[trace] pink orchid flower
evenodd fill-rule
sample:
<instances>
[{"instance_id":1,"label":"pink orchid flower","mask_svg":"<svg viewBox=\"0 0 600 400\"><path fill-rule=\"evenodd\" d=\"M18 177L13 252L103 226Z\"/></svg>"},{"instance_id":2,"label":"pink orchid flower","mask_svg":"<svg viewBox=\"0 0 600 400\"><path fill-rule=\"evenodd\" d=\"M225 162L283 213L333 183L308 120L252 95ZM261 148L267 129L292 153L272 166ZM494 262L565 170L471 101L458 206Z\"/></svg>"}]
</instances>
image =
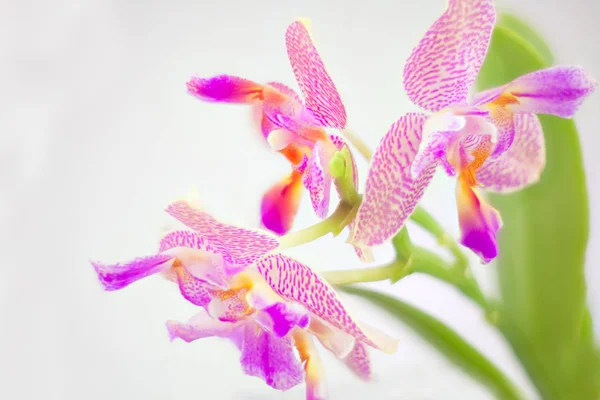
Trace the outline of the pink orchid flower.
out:
<instances>
[{"instance_id":1,"label":"pink orchid flower","mask_svg":"<svg viewBox=\"0 0 600 400\"><path fill-rule=\"evenodd\" d=\"M491 0L449 0L448 9L431 27L409 57L404 69L404 87L412 102L434 114L412 113L402 116L389 130L380 143L374 155L367 180L363 203L358 211L350 241L355 245L366 247L382 243L398 232L419 201L434 174L437 165L441 164L449 175L458 177L456 193L462 244L472 249L486 263L498 255L496 235L502 223L499 213L475 192L476 185L493 192L512 192L535 183L539 178L545 164L544 136L536 114L550 114L565 118L571 118L587 96L592 93L596 84L581 67L557 66L527 74L501 87L468 97L485 57L495 21L495 10Z\"/></svg>"},{"instance_id":2,"label":"pink orchid flower","mask_svg":"<svg viewBox=\"0 0 600 400\"><path fill-rule=\"evenodd\" d=\"M304 102L294 90L281 83L273 82L262 84L231 75L221 75L210 78L193 77L187 84L189 94L205 101L254 105L259 111L262 131L272 149L284 155L292 164L292 172L268 190L264 196L261 205L262 223L268 229L280 235L287 233L291 228L298 209L303 184L309 192L313 208L319 218L325 218L328 213L332 178L329 173L329 163L334 153L344 147L345 143L340 137L328 134L324 128L344 129L347 122L346 111L336 88L327 72L307 29L303 22L296 21L287 28L286 42L289 59L298 83L304 96Z\"/></svg>"},{"instance_id":3,"label":"pink orchid flower","mask_svg":"<svg viewBox=\"0 0 600 400\"><path fill-rule=\"evenodd\" d=\"M178 230L163 236L157 254L136 259L128 263L111 265L92 263L105 290L119 290L142 278L159 273L178 285L183 298L204 309L187 322L168 321L167 326L171 339L179 338L187 342L213 336L230 339L240 350L243 373L261 378L270 386L279 390L287 390L305 380L308 399L326 399L326 391L323 367L314 343L315 338L340 359L360 378L367 380L371 378L371 364L367 350L368 346L390 353L395 351L398 342L384 334L355 321L330 285L308 267L284 255L272 253L278 246L278 239L267 232L253 231L221 223L207 213L193 208L184 200L169 205L166 212L193 230Z\"/></svg>"}]
</instances>

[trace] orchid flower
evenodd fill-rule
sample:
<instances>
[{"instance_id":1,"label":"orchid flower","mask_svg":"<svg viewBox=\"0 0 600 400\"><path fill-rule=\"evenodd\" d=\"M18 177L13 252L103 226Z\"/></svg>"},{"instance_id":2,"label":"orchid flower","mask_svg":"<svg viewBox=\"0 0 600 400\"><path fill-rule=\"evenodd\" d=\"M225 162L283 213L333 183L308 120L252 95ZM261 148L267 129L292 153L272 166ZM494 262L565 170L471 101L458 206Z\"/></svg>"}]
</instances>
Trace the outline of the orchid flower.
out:
<instances>
[{"instance_id":1,"label":"orchid flower","mask_svg":"<svg viewBox=\"0 0 600 400\"><path fill-rule=\"evenodd\" d=\"M367 180L364 200L359 209L350 238L351 243L364 247L380 244L398 232L421 198L433 175L437 165L441 164L450 176L458 175L456 193L462 244L477 253L485 264L496 257L498 252L496 234L502 224L500 214L475 192L476 185L493 192L509 192L519 190L538 181L545 164L544 135L536 114L550 114L565 118L571 118L587 96L592 93L596 84L581 67L557 66L527 74L503 86L468 97L485 57L495 21L495 10L491 0L449 0L448 8L440 18L433 24L409 57L404 69L404 87L411 101L433 114L413 113L402 116L383 137L374 155Z\"/></svg>"},{"instance_id":2,"label":"orchid flower","mask_svg":"<svg viewBox=\"0 0 600 400\"><path fill-rule=\"evenodd\" d=\"M328 213L332 178L329 172L329 164L335 152L346 146L340 137L328 134L324 128L344 129L347 122L346 111L336 88L327 72L305 24L301 21L295 21L287 29L286 42L289 59L298 83L304 96L304 102L294 90L281 83L273 82L262 84L231 75L221 75L210 78L193 77L187 84L189 94L205 101L254 105L259 111L262 131L272 149L284 155L292 164L292 172L268 190L264 196L261 205L262 223L268 229L282 236L290 230L298 209L303 184L309 192L313 208L319 218L325 218Z\"/></svg>"},{"instance_id":3,"label":"orchid flower","mask_svg":"<svg viewBox=\"0 0 600 400\"><path fill-rule=\"evenodd\" d=\"M177 230L167 234L161 239L158 253L122 264L111 265L92 263L105 290L121 289L142 278L159 273L177 284L183 297L203 310L186 322L167 321L167 327L171 339L179 338L187 342L210 336L228 338L241 350L240 360L244 373L261 378L270 386L279 390L287 390L305 380L308 399L326 399L326 391L323 367L314 343L315 339L340 359L359 377L368 380L371 376L371 365L367 350L368 346L390 353L395 351L398 342L386 335L355 321L330 285L308 267L284 255L273 253L279 244L278 239L267 232L249 230L221 223L207 213L194 208L187 201L179 201L170 205L165 211L192 230ZM294 349L300 354L297 359Z\"/></svg>"}]
</instances>

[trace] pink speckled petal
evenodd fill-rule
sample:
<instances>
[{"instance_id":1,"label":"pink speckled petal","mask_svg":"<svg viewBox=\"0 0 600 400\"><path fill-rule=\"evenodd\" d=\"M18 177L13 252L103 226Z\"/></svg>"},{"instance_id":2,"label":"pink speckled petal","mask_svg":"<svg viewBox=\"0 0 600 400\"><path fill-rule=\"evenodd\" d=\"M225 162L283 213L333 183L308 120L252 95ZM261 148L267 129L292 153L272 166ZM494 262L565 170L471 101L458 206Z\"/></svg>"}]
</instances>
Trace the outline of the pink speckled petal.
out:
<instances>
[{"instance_id":1,"label":"pink speckled petal","mask_svg":"<svg viewBox=\"0 0 600 400\"><path fill-rule=\"evenodd\" d=\"M416 104L430 111L438 111L448 106L465 103L470 89L476 78L486 54L495 20L495 11L491 0L449 0L448 8L444 13L430 28L409 57L404 69L404 85L409 98Z\"/></svg>"},{"instance_id":2,"label":"pink speckled petal","mask_svg":"<svg viewBox=\"0 0 600 400\"><path fill-rule=\"evenodd\" d=\"M412 179L410 170L420 144L423 125L427 119L426 115L418 113L411 113L402 117L392 125L379 144L372 159L367 179L363 200L354 222L354 228L350 235L349 242L363 248L383 243L399 231L408 217L413 211L423 194L435 171L435 163L422 172L417 180Z\"/></svg>"},{"instance_id":3,"label":"pink speckled petal","mask_svg":"<svg viewBox=\"0 0 600 400\"><path fill-rule=\"evenodd\" d=\"M168 206L166 210L169 214L190 228L194 230L210 244L218 254L222 255L224 260L233 266L246 266L251 264L258 258L270 251L276 248L279 244L278 240L267 232L255 231L237 227L219 222L212 216L200 210L194 209L190 204L185 201L178 201Z\"/></svg>"},{"instance_id":4,"label":"pink speckled petal","mask_svg":"<svg viewBox=\"0 0 600 400\"><path fill-rule=\"evenodd\" d=\"M169 268L171 264L170 261L175 257L165 254L159 254L151 256L139 258L124 264L106 264L91 262L104 289L108 291L112 291L121 289L143 278L163 271Z\"/></svg>"},{"instance_id":5,"label":"pink speckled petal","mask_svg":"<svg viewBox=\"0 0 600 400\"><path fill-rule=\"evenodd\" d=\"M476 171L476 180L487 190L506 193L519 190L538 181L545 166L545 148L543 131L538 118L535 114L515 114L515 139L513 145L497 159L489 159Z\"/></svg>"},{"instance_id":6,"label":"pink speckled petal","mask_svg":"<svg viewBox=\"0 0 600 400\"><path fill-rule=\"evenodd\" d=\"M581 67L567 66L555 66L527 74L516 79L508 85L506 91L518 99L518 104L513 105L514 111L524 113L550 114L565 118L572 118L586 98L593 92L597 83Z\"/></svg>"},{"instance_id":7,"label":"pink speckled petal","mask_svg":"<svg viewBox=\"0 0 600 400\"><path fill-rule=\"evenodd\" d=\"M344 363L360 378L366 381L371 380L372 376L372 370L371 363L367 348L362 342L357 342L352 350L344 360Z\"/></svg>"},{"instance_id":8,"label":"pink speckled petal","mask_svg":"<svg viewBox=\"0 0 600 400\"><path fill-rule=\"evenodd\" d=\"M195 305L203 307L206 309L212 300L219 287L212 284L207 281L196 277L189 273L183 266L180 265L173 268L181 294L188 301Z\"/></svg>"},{"instance_id":9,"label":"pink speckled petal","mask_svg":"<svg viewBox=\"0 0 600 400\"><path fill-rule=\"evenodd\" d=\"M263 86L259 84L243 78L229 75L220 75L210 78L192 77L187 83L188 93L201 100L215 102L225 102L243 104L249 104L259 102L263 99Z\"/></svg>"},{"instance_id":10,"label":"pink speckled petal","mask_svg":"<svg viewBox=\"0 0 600 400\"><path fill-rule=\"evenodd\" d=\"M250 323L246 325L242 347L241 362L244 373L261 378L270 386L276 389L285 391L295 386L303 381L304 373L300 362L295 355L291 339L287 337L278 337L264 330L258 324Z\"/></svg>"},{"instance_id":11,"label":"pink speckled petal","mask_svg":"<svg viewBox=\"0 0 600 400\"><path fill-rule=\"evenodd\" d=\"M271 254L258 260L256 264L257 269L276 293L288 300L300 303L311 312L335 327L342 330L357 339L363 341L371 346L390 353L395 351L398 342L384 334L372 333L370 328L361 327L350 315L332 287L322 278L308 267L286 256L279 254Z\"/></svg>"},{"instance_id":12,"label":"pink speckled petal","mask_svg":"<svg viewBox=\"0 0 600 400\"><path fill-rule=\"evenodd\" d=\"M171 340L178 338L183 340L186 342L191 342L200 338L216 336L217 337L230 337L236 329L243 325L240 323L232 323L219 321L213 318L205 312L201 312L192 317L187 323L183 323L171 320L167 322L167 329Z\"/></svg>"},{"instance_id":13,"label":"pink speckled petal","mask_svg":"<svg viewBox=\"0 0 600 400\"><path fill-rule=\"evenodd\" d=\"M288 28L286 34L286 42L289 59L297 81L304 95L307 109L312 113L321 126L326 126L341 129L345 128L347 121L346 111L339 94L322 61L307 29L301 21L295 21Z\"/></svg>"},{"instance_id":14,"label":"pink speckled petal","mask_svg":"<svg viewBox=\"0 0 600 400\"><path fill-rule=\"evenodd\" d=\"M302 182L302 174L297 171L292 171L292 173L277 183L267 191L263 197L261 204L261 222L265 228L279 235L286 234L291 228L298 210L303 189Z\"/></svg>"},{"instance_id":15,"label":"pink speckled petal","mask_svg":"<svg viewBox=\"0 0 600 400\"><path fill-rule=\"evenodd\" d=\"M303 184L308 191L310 196L312 205L315 212L319 218L325 218L328 212L332 178L329 172L329 162L333 154L327 142L319 141L314 146L311 157L309 160L308 165L303 177Z\"/></svg>"},{"instance_id":16,"label":"pink speckled petal","mask_svg":"<svg viewBox=\"0 0 600 400\"><path fill-rule=\"evenodd\" d=\"M194 231L176 230L167 234L160 240L159 247L159 252L164 252L174 248L181 247L206 251L215 253L216 252L204 238L200 236Z\"/></svg>"}]
</instances>

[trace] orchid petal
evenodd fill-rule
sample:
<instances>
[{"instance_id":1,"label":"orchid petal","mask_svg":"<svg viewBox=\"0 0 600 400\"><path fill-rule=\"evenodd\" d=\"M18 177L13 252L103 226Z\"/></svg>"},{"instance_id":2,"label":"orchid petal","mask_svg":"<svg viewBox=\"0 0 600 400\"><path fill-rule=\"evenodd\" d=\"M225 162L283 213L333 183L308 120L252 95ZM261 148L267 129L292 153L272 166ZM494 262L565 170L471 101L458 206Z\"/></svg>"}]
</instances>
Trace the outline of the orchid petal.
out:
<instances>
[{"instance_id":1,"label":"orchid petal","mask_svg":"<svg viewBox=\"0 0 600 400\"><path fill-rule=\"evenodd\" d=\"M164 252L174 248L181 247L206 251L215 253L216 251L203 237L199 236L196 232L183 230L176 230L165 235L161 240L159 246L159 251Z\"/></svg>"},{"instance_id":2,"label":"orchid petal","mask_svg":"<svg viewBox=\"0 0 600 400\"><path fill-rule=\"evenodd\" d=\"M404 86L409 97L414 103L427 110L435 112L451 105L465 103L470 89L476 78L486 54L495 20L495 11L491 0L449 0L448 8L444 13L430 28L409 57L404 69Z\"/></svg>"},{"instance_id":3,"label":"orchid petal","mask_svg":"<svg viewBox=\"0 0 600 400\"><path fill-rule=\"evenodd\" d=\"M303 178L303 183L310 195L312 205L315 212L319 218L325 218L328 212L332 178L329 172L329 162L333 155L333 151L329 147L327 142L323 141L317 141L312 151L312 154Z\"/></svg>"},{"instance_id":4,"label":"orchid petal","mask_svg":"<svg viewBox=\"0 0 600 400\"><path fill-rule=\"evenodd\" d=\"M447 159L446 154L447 149L451 142L457 135L457 133L464 129L467 122L467 118L461 115L455 115L451 112L437 113L428 118L423 127L422 139L417 153L411 165L411 175L412 179L418 179L420 175L432 165L436 165L441 161ZM447 164L443 166L448 170ZM453 175L453 171L448 175Z\"/></svg>"},{"instance_id":5,"label":"orchid petal","mask_svg":"<svg viewBox=\"0 0 600 400\"><path fill-rule=\"evenodd\" d=\"M363 200L354 222L354 228L350 235L349 242L363 248L383 243L399 231L408 217L413 211L423 194L435 171L435 164L431 165L422 172L417 180L413 180L410 171L411 165L415 158L420 143L423 126L427 118L426 114L410 113L402 117L392 125L379 144L372 159L367 179Z\"/></svg>"},{"instance_id":6,"label":"orchid petal","mask_svg":"<svg viewBox=\"0 0 600 400\"><path fill-rule=\"evenodd\" d=\"M265 331L257 324L246 324L242 347L241 362L244 373L261 378L270 386L276 389L285 391L293 387L302 382L304 375L300 362L295 356L291 339L286 337L277 337Z\"/></svg>"},{"instance_id":7,"label":"orchid petal","mask_svg":"<svg viewBox=\"0 0 600 400\"><path fill-rule=\"evenodd\" d=\"M262 311L267 314L272 322L268 328L279 337L286 336L295 326L303 329L307 327L310 319L306 311L285 302L278 302L263 309Z\"/></svg>"},{"instance_id":8,"label":"orchid petal","mask_svg":"<svg viewBox=\"0 0 600 400\"><path fill-rule=\"evenodd\" d=\"M315 317L310 320L309 332L316 336L320 343L326 348L334 354L337 358L342 359L348 356L354 347L357 339L343 331L320 319Z\"/></svg>"},{"instance_id":9,"label":"orchid petal","mask_svg":"<svg viewBox=\"0 0 600 400\"><path fill-rule=\"evenodd\" d=\"M487 190L506 193L519 190L538 181L545 166L545 147L543 131L539 120L535 114L515 114L515 137L513 145L497 159L489 159L476 172L477 182Z\"/></svg>"},{"instance_id":10,"label":"orchid petal","mask_svg":"<svg viewBox=\"0 0 600 400\"><path fill-rule=\"evenodd\" d=\"M214 248L216 253L222 255L225 261L233 266L246 266L251 264L258 258L279 246L278 240L273 236L265 232L249 230L222 223L207 213L193 208L188 202L181 200L169 205L166 210L169 214L196 232Z\"/></svg>"},{"instance_id":11,"label":"orchid petal","mask_svg":"<svg viewBox=\"0 0 600 400\"><path fill-rule=\"evenodd\" d=\"M357 339L363 341L369 345L389 353L395 352L397 341L383 334L372 337L351 317L333 288L322 278L308 267L286 256L279 254L272 254L257 260L256 268L275 292L285 299L299 303L308 309L309 311L335 327L342 330Z\"/></svg>"},{"instance_id":12,"label":"orchid petal","mask_svg":"<svg viewBox=\"0 0 600 400\"><path fill-rule=\"evenodd\" d=\"M518 103L513 106L514 111L523 113L550 114L565 118L572 118L586 98L594 91L597 84L581 67L569 66L555 66L527 74L516 79L508 85L506 91L517 98Z\"/></svg>"},{"instance_id":13,"label":"orchid petal","mask_svg":"<svg viewBox=\"0 0 600 400\"><path fill-rule=\"evenodd\" d=\"M192 317L187 323L183 323L171 320L166 323L170 339L172 340L179 338L188 343L201 338L214 336L219 337L231 337L236 329L242 326L241 323L232 323L220 321L213 318L205 312L201 312Z\"/></svg>"},{"instance_id":14,"label":"orchid petal","mask_svg":"<svg viewBox=\"0 0 600 400\"><path fill-rule=\"evenodd\" d=\"M372 370L371 363L367 348L361 342L357 342L352 350L344 360L344 363L360 378L366 381L371 380L372 376Z\"/></svg>"},{"instance_id":15,"label":"orchid petal","mask_svg":"<svg viewBox=\"0 0 600 400\"><path fill-rule=\"evenodd\" d=\"M112 291L121 289L143 278L163 271L169 268L171 264L170 261L175 257L165 254L158 254L151 256L139 258L124 264L104 264L91 262L105 290Z\"/></svg>"},{"instance_id":16,"label":"orchid petal","mask_svg":"<svg viewBox=\"0 0 600 400\"><path fill-rule=\"evenodd\" d=\"M288 232L291 228L299 207L302 191L302 174L297 171L292 171L292 173L276 184L267 191L263 197L261 204L261 220L264 227L277 234L282 235Z\"/></svg>"},{"instance_id":17,"label":"orchid petal","mask_svg":"<svg viewBox=\"0 0 600 400\"><path fill-rule=\"evenodd\" d=\"M297 331L294 336L294 342L302 361L305 362L304 366L306 374L305 380L306 382L306 400L327 400L327 391L324 367L320 357L311 337L304 332L300 331Z\"/></svg>"},{"instance_id":18,"label":"orchid petal","mask_svg":"<svg viewBox=\"0 0 600 400\"><path fill-rule=\"evenodd\" d=\"M498 253L498 248L496 235L502 224L501 217L497 211L479 197L467 182L459 177L456 190L458 214L459 214L459 223L461 231L461 244L469 248L479 255L483 263L487 263L496 257Z\"/></svg>"},{"instance_id":19,"label":"orchid petal","mask_svg":"<svg viewBox=\"0 0 600 400\"><path fill-rule=\"evenodd\" d=\"M249 104L261 101L263 98L263 86L259 84L243 78L229 75L220 75L210 78L192 77L187 83L188 93L201 100L217 102L223 102L243 104Z\"/></svg>"},{"instance_id":20,"label":"orchid petal","mask_svg":"<svg viewBox=\"0 0 600 400\"><path fill-rule=\"evenodd\" d=\"M289 59L297 81L304 95L307 109L312 113L320 125L344 130L347 122L346 111L339 94L332 80L329 75L305 25L300 21L295 21L288 28L286 34L286 42Z\"/></svg>"},{"instance_id":21,"label":"orchid petal","mask_svg":"<svg viewBox=\"0 0 600 400\"><path fill-rule=\"evenodd\" d=\"M220 288L202 279L196 277L191 274L180 264L172 267L177 278L177 282L179 286L180 292L185 299L195 305L203 307L206 309L213 299L213 294Z\"/></svg>"}]
</instances>

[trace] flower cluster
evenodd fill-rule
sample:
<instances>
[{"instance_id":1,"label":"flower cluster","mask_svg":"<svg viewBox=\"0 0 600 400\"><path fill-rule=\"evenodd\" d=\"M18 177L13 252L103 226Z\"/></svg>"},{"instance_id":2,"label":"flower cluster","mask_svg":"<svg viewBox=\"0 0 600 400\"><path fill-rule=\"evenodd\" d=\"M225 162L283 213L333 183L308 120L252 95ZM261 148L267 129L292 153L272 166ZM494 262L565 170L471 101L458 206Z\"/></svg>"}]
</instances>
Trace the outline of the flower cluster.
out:
<instances>
[{"instance_id":1,"label":"flower cluster","mask_svg":"<svg viewBox=\"0 0 600 400\"><path fill-rule=\"evenodd\" d=\"M342 100L318 53L305 22L298 19L288 27L285 37L289 59L303 97L281 82L260 83L230 75L191 78L187 84L188 92L200 100L251 105L259 118L261 130L270 147L290 160L291 172L266 192L261 204L262 224L268 230L252 230L224 224L186 201L174 202L165 211L190 229L170 232L161 239L158 253L123 264L92 263L105 290L118 290L156 273L177 284L182 297L203 310L186 322L167 321L169 336L189 342L208 336L228 338L240 349L243 372L263 380L275 389L286 390L305 381L308 399L326 399L323 367L313 342L318 341L364 380L372 376L367 347L390 353L396 350L396 340L355 320L331 286L311 268L281 253L292 225L305 187L317 217L328 218L331 186L337 188L343 213L335 229L350 228L349 241L362 259L369 259L369 247L384 243L400 231L422 197L438 165L457 180L456 197L462 244L477 253L485 264L498 255L496 236L503 222L498 212L475 192L477 186L496 192L512 192L537 182L545 164L544 137L537 114L550 114L570 118L597 84L580 67L558 66L528 74L500 87L474 95L470 93L485 56L496 19L492 0L451 0L445 13L431 26L404 66L404 86L410 100L430 113L407 113L391 126L374 153L362 195L358 195L358 176L354 159L344 139L327 131L332 128L346 134L347 118Z\"/></svg>"}]
</instances>

